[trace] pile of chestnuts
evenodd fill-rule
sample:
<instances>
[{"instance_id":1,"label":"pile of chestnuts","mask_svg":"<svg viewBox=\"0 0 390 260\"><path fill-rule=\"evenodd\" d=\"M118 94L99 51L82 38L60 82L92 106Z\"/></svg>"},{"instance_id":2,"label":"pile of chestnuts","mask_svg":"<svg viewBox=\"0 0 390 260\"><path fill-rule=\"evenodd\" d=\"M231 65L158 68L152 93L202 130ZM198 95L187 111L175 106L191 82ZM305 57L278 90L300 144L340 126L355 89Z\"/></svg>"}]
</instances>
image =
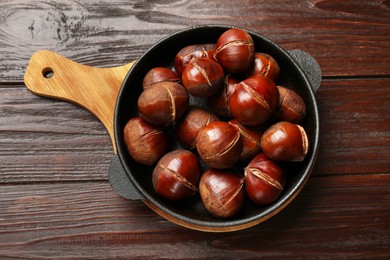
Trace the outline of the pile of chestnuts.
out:
<instances>
[{"instance_id":1,"label":"pile of chestnuts","mask_svg":"<svg viewBox=\"0 0 390 260\"><path fill-rule=\"evenodd\" d=\"M301 125L307 115L304 100L293 90L276 84L280 73L280 68L276 60L267 53L256 52L252 37L245 30L235 28L225 31L215 43L192 45L183 48L173 58L173 68L159 67L153 68L143 77L143 90L138 99L138 109L139 115L130 119L124 129L124 139L128 152L135 161L143 165L154 166L151 181L157 194L168 200L179 200L198 194L207 211L217 218L228 218L236 215L242 210L248 197L255 204L262 206L268 205L276 200L283 191L286 181L286 171L281 162L303 161L308 151L308 138L305 130ZM190 96L205 100L205 106L190 105ZM172 137L180 143L180 149L171 149Z\"/></svg>"}]
</instances>

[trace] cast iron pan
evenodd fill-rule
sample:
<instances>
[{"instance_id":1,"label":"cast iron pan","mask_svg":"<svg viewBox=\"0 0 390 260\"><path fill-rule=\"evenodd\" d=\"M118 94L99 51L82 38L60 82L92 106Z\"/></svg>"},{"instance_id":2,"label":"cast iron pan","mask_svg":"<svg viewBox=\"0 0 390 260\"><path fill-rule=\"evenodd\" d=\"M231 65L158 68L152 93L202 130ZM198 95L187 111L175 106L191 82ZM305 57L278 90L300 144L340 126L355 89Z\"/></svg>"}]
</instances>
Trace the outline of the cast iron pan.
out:
<instances>
[{"instance_id":1,"label":"cast iron pan","mask_svg":"<svg viewBox=\"0 0 390 260\"><path fill-rule=\"evenodd\" d=\"M34 54L27 69L25 76L26 86L35 94L66 100L77 104L87 109L97 116L106 127L111 137L117 155L112 161L109 168L109 180L112 187L119 195L132 200L141 200L157 213L172 222L188 228L205 231L217 232L234 231L250 227L262 222L276 214L288 205L297 195L303 187L309 177L315 163L319 145L319 119L318 110L314 93L319 88L321 81L321 70L314 58L305 52L298 50L286 51L268 39L254 32L248 31L254 39L256 51L268 53L274 57L280 66L281 73L277 84L291 88L301 95L307 105L307 115L303 125L309 136L310 148L306 159L299 163L288 163L284 164L289 170L286 186L280 197L271 205L264 207L257 206L248 200L243 211L235 217L228 219L218 219L210 215L202 205L199 195L179 202L168 201L158 196L153 190L151 178L153 167L144 166L137 163L131 158L126 149L123 138L123 129L128 120L138 114L137 107L137 100L142 90L142 80L144 76L151 68L161 66L171 67L176 53L184 47L191 44L214 43L222 33L232 27L220 25L192 27L173 34L159 41L143 54L134 64L130 63L119 67L102 69L78 64L50 51L40 51ZM204 100L197 98L191 98L191 103L206 107ZM180 145L172 139L172 149L181 149Z\"/></svg>"}]
</instances>

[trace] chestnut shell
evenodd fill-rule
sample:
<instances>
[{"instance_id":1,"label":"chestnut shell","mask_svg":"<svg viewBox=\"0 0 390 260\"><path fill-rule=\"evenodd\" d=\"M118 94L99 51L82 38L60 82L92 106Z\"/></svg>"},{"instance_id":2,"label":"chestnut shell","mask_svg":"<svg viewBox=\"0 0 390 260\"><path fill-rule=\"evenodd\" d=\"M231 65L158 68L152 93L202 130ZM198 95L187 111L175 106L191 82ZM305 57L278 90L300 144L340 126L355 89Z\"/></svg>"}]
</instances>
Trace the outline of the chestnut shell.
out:
<instances>
[{"instance_id":1,"label":"chestnut shell","mask_svg":"<svg viewBox=\"0 0 390 260\"><path fill-rule=\"evenodd\" d=\"M231 172L213 169L209 169L203 173L199 185L199 190L202 201L209 213L218 218L229 218L239 213L244 206L245 199L244 178L236 174Z\"/></svg>"},{"instance_id":2,"label":"chestnut shell","mask_svg":"<svg viewBox=\"0 0 390 260\"><path fill-rule=\"evenodd\" d=\"M281 69L281 73L278 80L278 84L291 88L297 91L304 100L307 107L307 115L303 126L308 132L309 141L312 144L305 161L293 166L294 175L289 177L285 187L285 192L270 206L265 208L250 204L245 205L245 210L237 217L221 220L212 216L205 210L198 199L184 204L165 200L155 194L150 180L153 167L146 167L131 160L127 153L123 138L123 128L127 121L138 114L137 107L137 99L142 90L142 76L154 67L159 66L171 67L173 58L179 50L188 45L215 42L222 33L233 27L217 25L208 25L189 28L172 34L158 42L140 56L130 70L122 85L117 101L114 119L114 125L115 138L119 159L129 179L139 193L152 209L171 221L188 228L214 232L244 229L264 221L280 211L290 203L303 187L310 175L318 152L319 128L319 114L314 92L311 88L307 75L289 53L265 37L254 32L250 32L255 44L255 48L271 55L277 60ZM202 99L191 99L192 104L205 105ZM181 147L176 142L171 145Z\"/></svg>"},{"instance_id":3,"label":"chestnut shell","mask_svg":"<svg viewBox=\"0 0 390 260\"><path fill-rule=\"evenodd\" d=\"M197 157L191 152L187 150L174 150L164 155L158 162L153 172L152 179L153 186L156 192L163 197L172 200L178 200L195 195L198 191L198 184L201 174L201 166Z\"/></svg>"},{"instance_id":4,"label":"chestnut shell","mask_svg":"<svg viewBox=\"0 0 390 260\"><path fill-rule=\"evenodd\" d=\"M196 142L196 147L198 152L200 156L206 164L210 167L220 169L225 169L233 166L237 162L238 162L241 156L242 147L241 136L238 130L233 126L226 122L218 121L209 124L201 129L198 135Z\"/></svg>"},{"instance_id":5,"label":"chestnut shell","mask_svg":"<svg viewBox=\"0 0 390 260\"><path fill-rule=\"evenodd\" d=\"M138 111L145 120L153 124L164 126L170 125L177 121L186 111L189 105L189 96L184 87L176 82L164 81L166 82L158 82L147 88L141 93L137 102L138 106Z\"/></svg>"},{"instance_id":6,"label":"chestnut shell","mask_svg":"<svg viewBox=\"0 0 390 260\"><path fill-rule=\"evenodd\" d=\"M124 128L124 141L127 147L127 149L131 157L137 162L144 165L153 165L168 151L170 147L168 135L165 129L149 123L139 116L129 119Z\"/></svg>"}]
</instances>

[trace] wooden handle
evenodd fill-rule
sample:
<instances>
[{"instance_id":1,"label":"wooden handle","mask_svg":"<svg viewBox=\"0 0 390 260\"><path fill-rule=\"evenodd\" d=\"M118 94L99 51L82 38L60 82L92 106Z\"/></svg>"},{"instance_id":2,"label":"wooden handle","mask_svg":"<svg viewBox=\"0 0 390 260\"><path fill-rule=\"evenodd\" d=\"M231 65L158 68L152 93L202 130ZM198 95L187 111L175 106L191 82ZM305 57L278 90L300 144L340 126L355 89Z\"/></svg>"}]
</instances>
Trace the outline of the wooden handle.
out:
<instances>
[{"instance_id":1,"label":"wooden handle","mask_svg":"<svg viewBox=\"0 0 390 260\"><path fill-rule=\"evenodd\" d=\"M116 152L113 124L115 105L119 90L126 75L134 62L121 66L109 68L101 68L88 66L79 64L51 51L42 50L33 54L25 74L24 79L25 84L34 94L69 101L85 108L95 115L105 126L111 138L115 154Z\"/></svg>"}]
</instances>

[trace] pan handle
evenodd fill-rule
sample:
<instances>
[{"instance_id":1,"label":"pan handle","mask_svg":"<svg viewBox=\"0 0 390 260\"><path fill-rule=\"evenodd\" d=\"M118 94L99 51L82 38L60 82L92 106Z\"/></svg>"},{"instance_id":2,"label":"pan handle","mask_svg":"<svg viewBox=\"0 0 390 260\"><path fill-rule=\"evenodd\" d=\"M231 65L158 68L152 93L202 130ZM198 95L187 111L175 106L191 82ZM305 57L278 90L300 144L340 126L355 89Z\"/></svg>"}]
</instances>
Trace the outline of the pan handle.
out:
<instances>
[{"instance_id":1,"label":"pan handle","mask_svg":"<svg viewBox=\"0 0 390 260\"><path fill-rule=\"evenodd\" d=\"M316 92L319 88L321 84L322 78L322 74L321 69L318 63L313 56L312 56L306 52L301 50L292 50L288 51L289 54L292 58L299 66L303 71L307 77L311 86L313 91Z\"/></svg>"},{"instance_id":2,"label":"pan handle","mask_svg":"<svg viewBox=\"0 0 390 260\"><path fill-rule=\"evenodd\" d=\"M113 122L115 105L119 90L124 79L134 62L129 63L122 66L106 68L93 67L77 63L54 52L46 50L40 50L32 55L24 76L24 82L29 90L38 95L69 101L85 108L97 117L103 124L106 128L111 138L115 153L116 149L113 130Z\"/></svg>"},{"instance_id":3,"label":"pan handle","mask_svg":"<svg viewBox=\"0 0 390 260\"><path fill-rule=\"evenodd\" d=\"M120 161L118 156L115 156L113 160L111 162L108 171L108 177L110 184L116 193L121 196L127 199L132 200L139 200L143 199L142 195L139 193L130 180L125 171Z\"/></svg>"}]
</instances>

